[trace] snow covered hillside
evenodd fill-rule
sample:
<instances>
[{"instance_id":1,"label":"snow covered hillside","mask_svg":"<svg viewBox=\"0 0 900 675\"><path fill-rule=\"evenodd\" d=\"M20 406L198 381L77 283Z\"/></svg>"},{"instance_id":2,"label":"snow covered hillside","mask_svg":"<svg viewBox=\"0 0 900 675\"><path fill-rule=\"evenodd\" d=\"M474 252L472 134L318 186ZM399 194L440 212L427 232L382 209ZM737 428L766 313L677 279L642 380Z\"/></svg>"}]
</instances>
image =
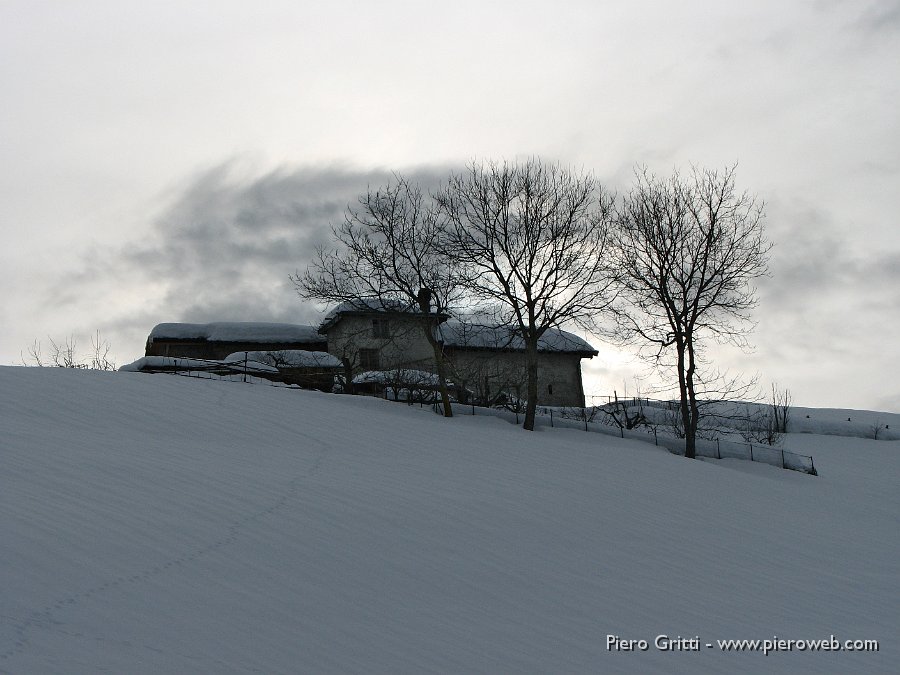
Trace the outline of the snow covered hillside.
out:
<instances>
[{"instance_id":1,"label":"snow covered hillside","mask_svg":"<svg viewBox=\"0 0 900 675\"><path fill-rule=\"evenodd\" d=\"M897 672L900 662L900 442L803 434L789 435L786 446L814 456L819 477L736 460L690 461L648 444L562 429L527 432L493 417L438 418L429 410L374 399L162 375L2 367L0 376L0 672L19 673L428 673L508 673ZM769 639L878 640L880 651L724 651L718 640ZM610 650L608 636L647 641L647 650ZM653 642L662 634L682 650L660 650Z\"/></svg>"}]
</instances>

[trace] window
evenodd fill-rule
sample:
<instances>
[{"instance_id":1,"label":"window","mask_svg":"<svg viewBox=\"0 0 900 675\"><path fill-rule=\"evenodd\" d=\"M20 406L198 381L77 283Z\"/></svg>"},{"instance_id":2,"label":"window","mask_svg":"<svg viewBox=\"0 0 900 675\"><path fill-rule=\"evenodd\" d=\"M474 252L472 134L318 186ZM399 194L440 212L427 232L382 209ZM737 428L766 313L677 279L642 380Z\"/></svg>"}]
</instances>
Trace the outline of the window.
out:
<instances>
[{"instance_id":1,"label":"window","mask_svg":"<svg viewBox=\"0 0 900 675\"><path fill-rule=\"evenodd\" d=\"M553 394L553 388L552 384L549 384L548 387L548 394L551 395Z\"/></svg>"},{"instance_id":2,"label":"window","mask_svg":"<svg viewBox=\"0 0 900 675\"><path fill-rule=\"evenodd\" d=\"M379 370L379 351L376 349L359 349L359 357L360 367L364 370Z\"/></svg>"},{"instance_id":3,"label":"window","mask_svg":"<svg viewBox=\"0 0 900 675\"><path fill-rule=\"evenodd\" d=\"M377 318L372 320L372 338L390 338L390 327L388 319Z\"/></svg>"}]
</instances>

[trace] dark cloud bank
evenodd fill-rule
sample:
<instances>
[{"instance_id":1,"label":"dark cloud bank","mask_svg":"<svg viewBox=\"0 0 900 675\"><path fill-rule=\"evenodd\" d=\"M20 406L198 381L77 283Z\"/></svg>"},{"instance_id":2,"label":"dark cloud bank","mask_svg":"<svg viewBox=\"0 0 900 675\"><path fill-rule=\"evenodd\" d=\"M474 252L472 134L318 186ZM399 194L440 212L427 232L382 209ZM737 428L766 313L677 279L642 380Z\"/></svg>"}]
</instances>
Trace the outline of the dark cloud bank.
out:
<instances>
[{"instance_id":1,"label":"dark cloud bank","mask_svg":"<svg viewBox=\"0 0 900 675\"><path fill-rule=\"evenodd\" d=\"M172 202L138 246L120 256L119 260L152 287L159 281L165 289L162 296L148 299L160 321L182 321L201 322L220 320L315 322L320 318L316 311L298 298L287 276L306 267L317 246L330 243L330 226L341 222L348 208L368 189L386 185L393 177L388 170L359 171L340 168L307 168L275 171L256 178L238 179L230 166L224 164L197 177ZM436 184L448 172L434 167L404 171L404 175L426 187Z\"/></svg>"}]
</instances>

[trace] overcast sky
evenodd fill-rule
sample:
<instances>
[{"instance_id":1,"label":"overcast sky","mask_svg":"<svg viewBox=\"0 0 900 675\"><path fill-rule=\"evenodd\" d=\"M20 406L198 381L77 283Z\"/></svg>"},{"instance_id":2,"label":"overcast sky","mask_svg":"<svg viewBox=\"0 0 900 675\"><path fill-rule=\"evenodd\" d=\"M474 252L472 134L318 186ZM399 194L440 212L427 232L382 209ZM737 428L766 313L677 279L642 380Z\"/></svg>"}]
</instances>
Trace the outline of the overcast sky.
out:
<instances>
[{"instance_id":1,"label":"overcast sky","mask_svg":"<svg viewBox=\"0 0 900 675\"><path fill-rule=\"evenodd\" d=\"M510 159L533 156L592 171L611 189L627 190L635 164L663 174L694 164L715 167L738 162L737 183L766 202L768 234L775 243L771 277L761 285L753 354L720 353L721 365L787 386L801 405L866 408L900 412L900 231L896 224L900 206L900 3L831 0L728 2L601 1L425 3L421 2L177 1L84 0L80 2L3 0L0 4L0 363L16 364L33 341L77 335L84 348L95 329L109 340L120 365L142 355L147 334L156 322L230 320L317 322L322 316L296 298L288 279L366 185L380 186L394 169L427 183L473 159ZM585 364L588 394L619 392L637 367L628 355L597 343L602 355Z\"/></svg>"}]
</instances>

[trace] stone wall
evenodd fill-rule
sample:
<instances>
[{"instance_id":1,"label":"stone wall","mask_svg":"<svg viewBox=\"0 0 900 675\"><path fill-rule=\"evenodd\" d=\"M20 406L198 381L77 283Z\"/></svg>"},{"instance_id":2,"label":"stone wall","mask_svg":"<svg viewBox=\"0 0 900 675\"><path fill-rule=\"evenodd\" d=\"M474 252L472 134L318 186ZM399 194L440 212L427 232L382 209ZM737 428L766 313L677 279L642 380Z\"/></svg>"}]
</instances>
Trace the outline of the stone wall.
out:
<instances>
[{"instance_id":1,"label":"stone wall","mask_svg":"<svg viewBox=\"0 0 900 675\"><path fill-rule=\"evenodd\" d=\"M527 379L524 353L492 350L466 350L454 349L447 351L454 383L472 391L477 399L489 399L503 390L524 400L527 393ZM538 404L549 406L584 406L584 398L581 375L580 356L573 354L539 352L538 357Z\"/></svg>"},{"instance_id":2,"label":"stone wall","mask_svg":"<svg viewBox=\"0 0 900 675\"><path fill-rule=\"evenodd\" d=\"M431 370L433 365L433 351L423 333L420 321L411 320L392 315L386 318L378 317L379 321L387 321L386 329L378 336L371 316L359 316L347 315L328 329L328 340L327 351L342 360L346 358L353 362L355 372L366 370L360 362L360 350L378 350L378 371L399 368ZM380 328L386 327L382 323Z\"/></svg>"}]
</instances>

